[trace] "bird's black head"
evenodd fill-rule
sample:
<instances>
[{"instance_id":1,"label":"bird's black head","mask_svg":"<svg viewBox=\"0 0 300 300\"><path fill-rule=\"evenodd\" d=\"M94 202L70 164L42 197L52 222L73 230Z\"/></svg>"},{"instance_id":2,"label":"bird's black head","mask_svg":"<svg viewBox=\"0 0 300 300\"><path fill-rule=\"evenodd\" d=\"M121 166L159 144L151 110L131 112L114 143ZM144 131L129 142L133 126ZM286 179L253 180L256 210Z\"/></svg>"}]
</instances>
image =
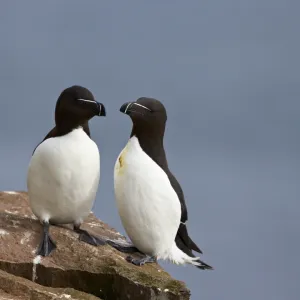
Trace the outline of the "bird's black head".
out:
<instances>
[{"instance_id":1,"label":"bird's black head","mask_svg":"<svg viewBox=\"0 0 300 300\"><path fill-rule=\"evenodd\" d=\"M165 126L167 119L167 115L166 110L163 104L158 100L151 98L143 97L138 99L134 102L128 102L123 104L120 109L121 112L129 115L132 120L133 124L133 134L137 133L141 134L156 135L154 134L162 135L164 134Z\"/></svg>"},{"instance_id":2,"label":"bird's black head","mask_svg":"<svg viewBox=\"0 0 300 300\"><path fill-rule=\"evenodd\" d=\"M62 126L66 126L75 128L82 125L86 124L89 120L95 116L105 116L106 114L105 108L103 104L95 101L93 94L87 89L83 87L75 85L64 90L60 95L57 101L55 111L55 116L56 126L60 127Z\"/></svg>"}]
</instances>

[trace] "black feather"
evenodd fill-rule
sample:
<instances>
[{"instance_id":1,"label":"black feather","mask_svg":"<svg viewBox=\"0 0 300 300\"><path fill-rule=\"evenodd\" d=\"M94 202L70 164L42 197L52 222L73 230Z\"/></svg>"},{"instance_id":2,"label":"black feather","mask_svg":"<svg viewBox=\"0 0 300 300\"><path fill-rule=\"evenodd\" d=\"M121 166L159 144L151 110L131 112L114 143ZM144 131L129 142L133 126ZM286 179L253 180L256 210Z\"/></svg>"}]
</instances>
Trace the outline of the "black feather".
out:
<instances>
[{"instance_id":1,"label":"black feather","mask_svg":"<svg viewBox=\"0 0 300 300\"><path fill-rule=\"evenodd\" d=\"M190 248L187 247L185 243L178 234L175 241L179 249L186 253L187 255L191 257L195 257L195 256ZM200 259L196 261L202 264L201 265L196 267L203 270L213 270L213 267L212 267L201 260Z\"/></svg>"},{"instance_id":2,"label":"black feather","mask_svg":"<svg viewBox=\"0 0 300 300\"><path fill-rule=\"evenodd\" d=\"M171 184L173 188L177 194L181 204L181 223L176 236L176 243L178 247L188 255L190 255L185 249L193 250L197 252L202 254L203 253L201 250L189 236L187 229L186 223L188 219L188 214L184 196L183 192L180 185L175 177L169 170L164 170L167 174ZM181 240L184 245L185 245L184 249L181 249L177 242L177 241Z\"/></svg>"}]
</instances>

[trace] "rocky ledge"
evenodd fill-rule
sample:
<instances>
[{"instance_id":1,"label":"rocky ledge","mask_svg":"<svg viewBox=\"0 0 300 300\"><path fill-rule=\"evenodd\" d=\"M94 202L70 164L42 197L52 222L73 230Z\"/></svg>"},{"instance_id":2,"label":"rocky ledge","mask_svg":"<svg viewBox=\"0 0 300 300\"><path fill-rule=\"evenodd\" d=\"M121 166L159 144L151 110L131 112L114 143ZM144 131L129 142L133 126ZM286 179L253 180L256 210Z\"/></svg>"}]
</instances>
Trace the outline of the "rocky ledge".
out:
<instances>
[{"instance_id":1,"label":"rocky ledge","mask_svg":"<svg viewBox=\"0 0 300 300\"><path fill-rule=\"evenodd\" d=\"M78 236L70 226L57 227L51 225L50 232L57 244L57 249L47 258L36 256L35 252L40 239L42 227L28 205L28 197L26 192L0 192L0 299L45 300L56 299L83 300L87 299L120 300L126 299L145 300L149 299L174 300L186 300L190 298L190 293L183 282L175 280L157 264L151 264L140 267L134 266L125 260L126 255L121 253L109 246L95 247L79 241ZM82 227L92 233L110 239L120 239L126 243L126 239L112 228L98 219L91 213Z\"/></svg>"}]
</instances>

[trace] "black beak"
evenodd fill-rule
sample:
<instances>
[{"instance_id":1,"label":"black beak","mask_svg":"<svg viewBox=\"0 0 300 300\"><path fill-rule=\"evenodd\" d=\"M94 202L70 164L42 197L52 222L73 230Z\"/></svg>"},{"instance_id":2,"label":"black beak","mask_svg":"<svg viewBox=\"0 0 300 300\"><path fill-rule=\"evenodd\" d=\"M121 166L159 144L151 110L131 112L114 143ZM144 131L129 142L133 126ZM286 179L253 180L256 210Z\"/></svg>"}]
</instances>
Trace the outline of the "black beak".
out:
<instances>
[{"instance_id":1,"label":"black beak","mask_svg":"<svg viewBox=\"0 0 300 300\"><path fill-rule=\"evenodd\" d=\"M132 104L132 102L127 102L125 103L121 106L120 111L121 112L125 114L129 114L129 110L128 110L129 108Z\"/></svg>"},{"instance_id":2,"label":"black beak","mask_svg":"<svg viewBox=\"0 0 300 300\"><path fill-rule=\"evenodd\" d=\"M86 103L84 104L91 109L95 115L102 116L106 116L106 111L105 106L101 103L94 100L85 99L81 98L77 99L79 101L82 103Z\"/></svg>"},{"instance_id":3,"label":"black beak","mask_svg":"<svg viewBox=\"0 0 300 300\"><path fill-rule=\"evenodd\" d=\"M103 104L96 101L97 109L98 112L97 113L98 116L106 116L106 110L104 105Z\"/></svg>"}]
</instances>

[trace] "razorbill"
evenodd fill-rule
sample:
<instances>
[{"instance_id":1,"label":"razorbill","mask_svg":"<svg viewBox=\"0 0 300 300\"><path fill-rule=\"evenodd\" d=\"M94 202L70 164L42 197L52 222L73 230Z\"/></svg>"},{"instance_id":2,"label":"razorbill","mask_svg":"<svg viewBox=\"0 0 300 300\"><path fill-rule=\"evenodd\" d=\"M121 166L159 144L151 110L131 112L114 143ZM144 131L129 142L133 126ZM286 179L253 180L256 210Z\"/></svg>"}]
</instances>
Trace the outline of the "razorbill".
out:
<instances>
[{"instance_id":1,"label":"razorbill","mask_svg":"<svg viewBox=\"0 0 300 300\"><path fill-rule=\"evenodd\" d=\"M121 220L127 234L137 249L146 255L141 259L134 259L130 256L126 259L136 265L142 265L149 262L153 262L157 259L167 259L176 264L183 264L188 263L196 266L201 269L212 269L212 267L202 261L193 254L192 250L202 253L198 247L191 239L188 234L186 224L188 218L184 195L179 183L169 169L163 143L167 114L164 106L160 101L150 98L140 98L135 102L126 103L121 106L120 111L130 116L133 126L129 141L116 160L114 171L114 187L117 206Z\"/></svg>"},{"instance_id":2,"label":"razorbill","mask_svg":"<svg viewBox=\"0 0 300 300\"><path fill-rule=\"evenodd\" d=\"M73 86L62 91L56 103L55 114L55 126L35 149L29 164L27 179L27 183L30 205L33 212L43 224L43 235L37 251L37 255L48 256L56 246L49 233L49 224L65 224L72 223L76 232L80 233L79 239L95 245L104 245L104 241L91 235L87 231L80 229L80 225L90 212L94 202L100 178L100 156L97 145L90 137L88 121L95 116L106 116L104 104L95 101L93 94L86 88L79 86Z\"/></svg>"}]
</instances>

